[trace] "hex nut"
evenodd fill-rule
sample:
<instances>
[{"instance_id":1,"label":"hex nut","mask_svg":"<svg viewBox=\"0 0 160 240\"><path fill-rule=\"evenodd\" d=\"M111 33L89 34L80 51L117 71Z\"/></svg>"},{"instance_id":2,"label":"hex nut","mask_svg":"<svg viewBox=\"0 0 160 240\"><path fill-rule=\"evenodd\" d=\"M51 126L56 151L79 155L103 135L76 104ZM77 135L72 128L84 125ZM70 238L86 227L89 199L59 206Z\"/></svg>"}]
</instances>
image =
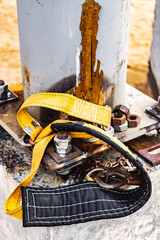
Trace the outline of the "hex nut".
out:
<instances>
[{"instance_id":1,"label":"hex nut","mask_svg":"<svg viewBox=\"0 0 160 240\"><path fill-rule=\"evenodd\" d=\"M137 127L140 123L140 117L139 116L134 114L130 114L127 119L128 123L128 127L133 128L133 127Z\"/></svg>"},{"instance_id":2,"label":"hex nut","mask_svg":"<svg viewBox=\"0 0 160 240\"><path fill-rule=\"evenodd\" d=\"M114 129L111 125L110 128L107 130L105 131L112 136L114 135Z\"/></svg>"},{"instance_id":3,"label":"hex nut","mask_svg":"<svg viewBox=\"0 0 160 240\"><path fill-rule=\"evenodd\" d=\"M124 124L126 121L126 115L125 114L121 114L123 113L119 111L118 112L114 112L111 117L111 121L113 126L118 126Z\"/></svg>"},{"instance_id":4,"label":"hex nut","mask_svg":"<svg viewBox=\"0 0 160 240\"><path fill-rule=\"evenodd\" d=\"M128 127L128 122L127 121L123 124L118 126L114 126L115 131L120 132L126 131Z\"/></svg>"},{"instance_id":5,"label":"hex nut","mask_svg":"<svg viewBox=\"0 0 160 240\"><path fill-rule=\"evenodd\" d=\"M2 80L0 80L0 99L4 100L8 98L8 84Z\"/></svg>"},{"instance_id":6,"label":"hex nut","mask_svg":"<svg viewBox=\"0 0 160 240\"><path fill-rule=\"evenodd\" d=\"M67 154L72 150L71 137L68 135L66 139L59 139L57 135L54 137L55 149L55 151L60 155L65 155Z\"/></svg>"},{"instance_id":7,"label":"hex nut","mask_svg":"<svg viewBox=\"0 0 160 240\"><path fill-rule=\"evenodd\" d=\"M127 106L122 105L118 105L113 109L113 113L120 111L121 113L126 115L126 118L129 116L130 112L129 108L125 107Z\"/></svg>"}]
</instances>

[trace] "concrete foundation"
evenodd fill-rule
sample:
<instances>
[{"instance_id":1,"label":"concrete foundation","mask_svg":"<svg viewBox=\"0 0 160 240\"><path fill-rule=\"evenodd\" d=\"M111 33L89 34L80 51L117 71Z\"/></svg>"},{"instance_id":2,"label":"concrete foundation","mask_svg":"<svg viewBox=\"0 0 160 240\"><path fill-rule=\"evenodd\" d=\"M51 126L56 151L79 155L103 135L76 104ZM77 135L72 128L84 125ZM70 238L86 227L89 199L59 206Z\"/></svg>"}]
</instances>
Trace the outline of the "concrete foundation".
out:
<instances>
[{"instance_id":1,"label":"concrete foundation","mask_svg":"<svg viewBox=\"0 0 160 240\"><path fill-rule=\"evenodd\" d=\"M31 154L26 151L1 128L0 129L0 139L1 143L0 148L0 190L1 194L0 203L0 240L19 240L21 239L28 240L32 239L37 240L86 240L90 239L97 240L138 240L160 240L160 191L159 184L160 166L153 167L149 167L153 185L153 192L151 197L144 207L141 208L138 212L126 217L117 219L96 221L80 224L76 224L68 226L50 227L22 228L22 221L9 216L3 212L3 208L5 201L14 188L27 174L30 168ZM45 186L49 185L51 187L56 186L63 180L55 175L46 173L42 165L32 183L32 186ZM106 153L109 158L114 157L115 153L111 150ZM10 166L8 159L17 161L15 165L14 162L10 161ZM19 169L14 168L19 164Z\"/></svg>"}]
</instances>

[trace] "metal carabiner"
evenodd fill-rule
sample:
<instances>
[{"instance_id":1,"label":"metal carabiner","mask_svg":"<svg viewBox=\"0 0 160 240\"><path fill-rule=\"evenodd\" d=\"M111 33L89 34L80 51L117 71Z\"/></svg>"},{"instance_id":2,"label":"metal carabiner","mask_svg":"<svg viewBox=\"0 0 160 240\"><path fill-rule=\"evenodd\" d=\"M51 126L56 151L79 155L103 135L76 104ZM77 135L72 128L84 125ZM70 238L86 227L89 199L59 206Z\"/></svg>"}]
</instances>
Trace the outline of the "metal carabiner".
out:
<instances>
[{"instance_id":1,"label":"metal carabiner","mask_svg":"<svg viewBox=\"0 0 160 240\"><path fill-rule=\"evenodd\" d=\"M120 169L116 168L112 169L98 168L94 168L96 169L92 169L86 176L86 179L94 181L93 180L102 188L107 190L108 189L114 189L119 188L125 185L139 185L143 184L142 178L139 174L138 172L131 172L121 168Z\"/></svg>"},{"instance_id":2,"label":"metal carabiner","mask_svg":"<svg viewBox=\"0 0 160 240\"><path fill-rule=\"evenodd\" d=\"M106 169L102 168L95 168L91 170L87 173L85 178L88 180L91 180L92 179L93 181L95 176L94 175L98 172L103 172L104 174L104 170L106 173ZM106 180L108 180L107 178ZM93 176L92 177L92 175L93 175Z\"/></svg>"},{"instance_id":3,"label":"metal carabiner","mask_svg":"<svg viewBox=\"0 0 160 240\"><path fill-rule=\"evenodd\" d=\"M102 179L103 175L102 175L99 173L97 173L94 177L94 181L102 188L107 190L108 189L114 189L124 186L122 185L126 185L128 182L128 181L125 174L121 173L117 171L104 171L103 174L107 174L107 182L106 180L106 176L105 179L105 183ZM118 178L118 179L116 178L117 176Z\"/></svg>"},{"instance_id":4,"label":"metal carabiner","mask_svg":"<svg viewBox=\"0 0 160 240\"><path fill-rule=\"evenodd\" d=\"M92 169L86 176L86 179L89 180L95 181L101 188L106 189L113 189L118 188L122 186L127 184L128 181L127 180L126 175L115 170L110 171L112 170L101 168L94 168L96 169ZM109 177L112 182L108 183ZM119 178L117 181L116 176L120 177ZM102 179L103 177L103 181ZM116 183L115 181L116 179Z\"/></svg>"}]
</instances>

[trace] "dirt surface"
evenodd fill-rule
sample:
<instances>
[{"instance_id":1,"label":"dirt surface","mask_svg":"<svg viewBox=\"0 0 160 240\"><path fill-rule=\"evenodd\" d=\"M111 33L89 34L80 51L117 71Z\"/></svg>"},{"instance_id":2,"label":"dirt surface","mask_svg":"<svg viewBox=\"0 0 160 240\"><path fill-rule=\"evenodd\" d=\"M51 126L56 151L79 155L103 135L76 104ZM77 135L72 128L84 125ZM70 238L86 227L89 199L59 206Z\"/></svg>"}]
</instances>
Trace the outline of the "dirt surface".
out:
<instances>
[{"instance_id":1,"label":"dirt surface","mask_svg":"<svg viewBox=\"0 0 160 240\"><path fill-rule=\"evenodd\" d=\"M128 65L127 80L127 82L130 84L135 87L139 90L145 93L150 96L152 96L150 88L148 85L147 80L148 67L148 63L150 55L150 51L152 38L152 27L154 20L154 12L156 0L135 0L131 2L130 30L129 39Z\"/></svg>"},{"instance_id":2,"label":"dirt surface","mask_svg":"<svg viewBox=\"0 0 160 240\"><path fill-rule=\"evenodd\" d=\"M27 160L30 159L31 159L31 154L25 149L20 146L8 133L2 129L0 125L0 165L5 165L7 169L7 172L12 173L17 172L21 172L25 170L30 169L30 163L32 163Z\"/></svg>"},{"instance_id":3,"label":"dirt surface","mask_svg":"<svg viewBox=\"0 0 160 240\"><path fill-rule=\"evenodd\" d=\"M129 52L128 61L128 65L127 82L145 93L151 96L151 92L147 83L148 62L150 54L150 46L152 38L152 27L154 15L155 0L134 0L131 4L130 32ZM0 0L0 36L1 34L0 43L0 79L4 79L6 81L11 85L13 90L18 88L19 86L14 84L21 84L21 69L20 58L19 45L18 28L17 17L16 0Z\"/></svg>"},{"instance_id":4,"label":"dirt surface","mask_svg":"<svg viewBox=\"0 0 160 240\"><path fill-rule=\"evenodd\" d=\"M0 53L0 78L8 82L10 85L18 83L21 83L21 69L20 58L19 45L18 26L17 17L16 0L0 0Z\"/></svg>"}]
</instances>

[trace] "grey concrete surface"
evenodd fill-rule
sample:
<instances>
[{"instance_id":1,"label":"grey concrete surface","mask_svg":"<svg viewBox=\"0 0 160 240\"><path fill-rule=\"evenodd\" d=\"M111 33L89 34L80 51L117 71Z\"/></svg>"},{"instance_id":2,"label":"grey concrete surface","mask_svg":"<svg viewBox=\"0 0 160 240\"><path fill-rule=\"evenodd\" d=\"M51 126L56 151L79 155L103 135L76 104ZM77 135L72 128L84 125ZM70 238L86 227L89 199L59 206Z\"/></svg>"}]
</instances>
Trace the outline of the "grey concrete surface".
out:
<instances>
[{"instance_id":1,"label":"grey concrete surface","mask_svg":"<svg viewBox=\"0 0 160 240\"><path fill-rule=\"evenodd\" d=\"M1 195L0 200L0 240L18 240L22 239L27 240L88 240L136 240L160 240L160 171L160 166L150 167L150 173L153 185L153 192L149 201L137 212L129 216L123 218L95 221L86 223L70 225L70 226L49 227L23 228L22 225L22 221L9 216L4 213L3 208L5 201L14 188L27 174L29 172L31 160L31 155L28 151L24 149L11 137L0 127L0 191ZM54 174L50 174L44 170L43 166L41 166L33 181L32 186L49 186L51 187L56 186L62 182L62 179ZM114 156L114 152L112 150L106 155L110 158Z\"/></svg>"}]
</instances>

